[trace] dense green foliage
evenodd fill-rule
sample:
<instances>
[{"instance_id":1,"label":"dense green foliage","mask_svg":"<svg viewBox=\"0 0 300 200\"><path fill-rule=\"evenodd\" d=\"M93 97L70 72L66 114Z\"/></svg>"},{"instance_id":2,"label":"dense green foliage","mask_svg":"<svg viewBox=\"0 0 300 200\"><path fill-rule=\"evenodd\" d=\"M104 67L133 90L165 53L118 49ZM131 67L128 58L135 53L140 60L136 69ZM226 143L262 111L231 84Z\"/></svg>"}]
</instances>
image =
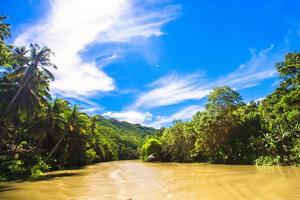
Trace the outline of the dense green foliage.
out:
<instances>
[{"instance_id":1,"label":"dense green foliage","mask_svg":"<svg viewBox=\"0 0 300 200\"><path fill-rule=\"evenodd\" d=\"M142 146L140 150L140 156L142 160L147 160L148 156L154 156L154 158L159 157L161 155L162 145L160 141L155 138L151 137L147 138L149 139L146 139Z\"/></svg>"},{"instance_id":2,"label":"dense green foliage","mask_svg":"<svg viewBox=\"0 0 300 200\"><path fill-rule=\"evenodd\" d=\"M144 139L148 135L158 134L158 130L141 126L141 125L122 122L112 119L106 119L100 116L90 116L80 110L77 105L72 105L64 99L52 99L49 90L49 83L55 79L50 70L51 68L56 69L56 66L52 64L50 58L52 54L50 49L32 43L29 47L14 47L6 44L5 39L10 36L9 25L4 23L5 18L0 16L0 66L1 70L0 79L0 180L13 179L23 177L37 177L44 171L69 167L76 167L95 162L123 159L134 159L138 158L138 149Z\"/></svg>"},{"instance_id":3,"label":"dense green foliage","mask_svg":"<svg viewBox=\"0 0 300 200\"><path fill-rule=\"evenodd\" d=\"M162 145L161 153L158 158L162 161L176 161L181 162L208 161L212 163L247 164L270 165L278 164L283 165L300 164L300 57L300 53L288 53L284 61L276 64L276 68L281 79L279 87L270 95L260 102L251 102L247 104L243 102L240 94L228 87L216 87L209 95L205 110L197 113L193 117L191 121L187 122L177 121L170 127L165 129L160 137L157 138L157 143L160 141ZM144 150L142 149L143 157L147 157ZM147 147L149 141L147 140L143 146Z\"/></svg>"}]
</instances>

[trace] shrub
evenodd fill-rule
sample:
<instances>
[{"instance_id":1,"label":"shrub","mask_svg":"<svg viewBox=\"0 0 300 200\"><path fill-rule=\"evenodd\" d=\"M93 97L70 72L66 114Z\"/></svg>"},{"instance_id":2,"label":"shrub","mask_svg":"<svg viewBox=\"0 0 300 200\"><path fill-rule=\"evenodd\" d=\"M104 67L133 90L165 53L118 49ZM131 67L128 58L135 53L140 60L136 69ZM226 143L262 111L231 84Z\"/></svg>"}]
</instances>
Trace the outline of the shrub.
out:
<instances>
[{"instance_id":1,"label":"shrub","mask_svg":"<svg viewBox=\"0 0 300 200\"><path fill-rule=\"evenodd\" d=\"M276 165L280 164L280 156L276 156L275 158L270 156L261 156L255 160L255 164L258 165L262 165L267 166Z\"/></svg>"},{"instance_id":2,"label":"shrub","mask_svg":"<svg viewBox=\"0 0 300 200\"><path fill-rule=\"evenodd\" d=\"M93 149L89 149L85 151L85 155L86 163L89 164L93 162L98 159L100 158L98 157L96 151Z\"/></svg>"},{"instance_id":3,"label":"shrub","mask_svg":"<svg viewBox=\"0 0 300 200\"><path fill-rule=\"evenodd\" d=\"M140 151L140 156L142 160L146 160L148 156L152 154L154 156L157 158L160 158L160 156L162 149L162 143L158 140L154 138L148 138L144 143L141 148Z\"/></svg>"},{"instance_id":4,"label":"shrub","mask_svg":"<svg viewBox=\"0 0 300 200\"><path fill-rule=\"evenodd\" d=\"M32 168L31 166L30 172L30 176L31 178L35 178L43 174L43 172L45 172L49 170L49 167L43 160L40 156L37 156L36 159L36 163Z\"/></svg>"}]
</instances>

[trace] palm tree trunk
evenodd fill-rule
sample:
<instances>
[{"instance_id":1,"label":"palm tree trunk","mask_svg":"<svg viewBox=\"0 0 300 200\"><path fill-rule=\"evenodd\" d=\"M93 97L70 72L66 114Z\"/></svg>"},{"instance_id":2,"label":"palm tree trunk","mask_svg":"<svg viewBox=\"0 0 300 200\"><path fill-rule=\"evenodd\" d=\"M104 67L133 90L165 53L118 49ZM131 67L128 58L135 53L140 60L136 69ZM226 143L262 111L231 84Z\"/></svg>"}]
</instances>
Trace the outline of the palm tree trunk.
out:
<instances>
[{"instance_id":1,"label":"palm tree trunk","mask_svg":"<svg viewBox=\"0 0 300 200\"><path fill-rule=\"evenodd\" d=\"M5 116L10 110L13 105L20 94L25 86L27 84L31 77L31 75L27 76L27 77L22 85L21 85L16 93L6 108L4 114L3 112L3 116L2 116L0 121L2 121Z\"/></svg>"},{"instance_id":2,"label":"palm tree trunk","mask_svg":"<svg viewBox=\"0 0 300 200\"><path fill-rule=\"evenodd\" d=\"M45 160L46 163L47 161L52 155L61 143L63 140L66 134L63 134L63 135L54 147L48 155Z\"/></svg>"},{"instance_id":3,"label":"palm tree trunk","mask_svg":"<svg viewBox=\"0 0 300 200\"><path fill-rule=\"evenodd\" d=\"M24 82L20 87L10 102L6 108L4 113L3 114L0 118L0 122L4 120L5 117L10 110L13 105L20 94L27 83L31 77L31 75L27 76L27 77ZM5 137L7 133L8 127L9 122L10 124L10 119L8 119L8 121L7 119L5 123L4 121L5 127L1 133L0 134L0 153L3 146L3 140Z\"/></svg>"},{"instance_id":4,"label":"palm tree trunk","mask_svg":"<svg viewBox=\"0 0 300 200\"><path fill-rule=\"evenodd\" d=\"M3 129L1 134L0 135L0 154L2 149L2 148L4 144L4 140L6 135L6 133L8 130L9 124L10 122L12 117L10 115L5 123L4 129Z\"/></svg>"},{"instance_id":5,"label":"palm tree trunk","mask_svg":"<svg viewBox=\"0 0 300 200\"><path fill-rule=\"evenodd\" d=\"M39 153L42 146L42 144L44 141L46 134L45 132L40 139L39 141L36 149L35 152L37 155Z\"/></svg>"}]
</instances>

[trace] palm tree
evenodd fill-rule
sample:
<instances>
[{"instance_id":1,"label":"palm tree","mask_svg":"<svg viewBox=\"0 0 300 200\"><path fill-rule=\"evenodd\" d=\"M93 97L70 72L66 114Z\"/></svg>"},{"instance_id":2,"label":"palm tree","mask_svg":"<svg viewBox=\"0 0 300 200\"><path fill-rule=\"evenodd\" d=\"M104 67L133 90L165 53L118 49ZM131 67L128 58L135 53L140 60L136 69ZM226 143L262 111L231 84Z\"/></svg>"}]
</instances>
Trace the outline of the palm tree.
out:
<instances>
[{"instance_id":1,"label":"palm tree","mask_svg":"<svg viewBox=\"0 0 300 200\"><path fill-rule=\"evenodd\" d=\"M95 135L95 131L97 127L97 120L99 120L99 116L96 115L90 118L90 131L91 135Z\"/></svg>"},{"instance_id":2,"label":"palm tree","mask_svg":"<svg viewBox=\"0 0 300 200\"><path fill-rule=\"evenodd\" d=\"M2 41L6 39L8 37L10 37L10 25L5 23L4 21L8 18L5 16L0 16L0 40Z\"/></svg>"},{"instance_id":3,"label":"palm tree","mask_svg":"<svg viewBox=\"0 0 300 200\"><path fill-rule=\"evenodd\" d=\"M6 44L5 41L9 36L10 38L10 25L5 23L5 20L8 18L4 16L0 16L0 66L3 66L10 65L12 61L11 48L11 46Z\"/></svg>"},{"instance_id":4,"label":"palm tree","mask_svg":"<svg viewBox=\"0 0 300 200\"><path fill-rule=\"evenodd\" d=\"M75 105L72 110L68 110L66 111L67 117L66 128L64 132L65 133L61 135L61 137L48 155L45 160L45 162L49 159L59 146L63 140L66 136L67 135L72 138L73 138L72 142L76 142L76 136L79 136L85 133L88 121L88 116L84 113L79 111L79 107L76 105ZM68 146L74 146L72 144Z\"/></svg>"},{"instance_id":5,"label":"palm tree","mask_svg":"<svg viewBox=\"0 0 300 200\"><path fill-rule=\"evenodd\" d=\"M3 129L0 135L0 153L2 148L4 139L6 135L7 131L7 123L9 123L16 112L15 113L15 108L19 110L24 111L31 114L34 109L39 107L47 102L52 97L49 93L49 83L54 80L54 76L52 74L47 68L52 67L56 69L55 65L50 62L50 57L53 53L49 48L45 47L41 48L41 47L35 44L31 44L29 51L24 48L20 48L15 51L18 63L12 67L14 67L14 71L1 80L0 86L0 90L1 96L6 96L9 92L11 99L6 107L0 117L0 122L4 123ZM14 112L12 112L12 108L14 108ZM28 52L30 54L31 55L27 56Z\"/></svg>"},{"instance_id":6,"label":"palm tree","mask_svg":"<svg viewBox=\"0 0 300 200\"><path fill-rule=\"evenodd\" d=\"M69 103L66 101L62 99L57 99L53 102L51 102L47 104L44 108L39 114L33 124L31 128L29 128L29 132L36 134L39 133L43 133L40 137L39 135L40 141L37 147L37 151L38 153L40 149L44 140L47 136L51 138L56 138L54 137L63 135L66 129L67 122L67 118L65 112L65 111L69 109Z\"/></svg>"},{"instance_id":7,"label":"palm tree","mask_svg":"<svg viewBox=\"0 0 300 200\"><path fill-rule=\"evenodd\" d=\"M18 90L9 103L4 113L4 116L8 113L15 102L25 87L32 89L34 88L32 87L40 87L36 83L43 84L43 88L39 89L44 89L43 94L44 92L46 96L50 96L48 92L48 94L46 94L49 90L49 80L53 81L54 77L52 73L46 68L50 67L57 68L50 60L50 57L53 53L49 48L45 47L41 48L39 45L35 44L31 44L30 47L30 52L29 50L30 55L27 60L26 65L21 67L15 72L22 71L23 76L17 83L19 86ZM19 53L24 53L24 50Z\"/></svg>"},{"instance_id":8,"label":"palm tree","mask_svg":"<svg viewBox=\"0 0 300 200\"><path fill-rule=\"evenodd\" d=\"M75 105L72 111L69 116L68 125L69 123L68 138L67 142L68 144L68 153L67 164L73 166L77 166L82 164L85 157L85 156L84 152L86 147L86 143L88 142L88 136L87 132L89 131L89 125L88 121L89 119L87 115L79 110L79 107Z\"/></svg>"}]
</instances>

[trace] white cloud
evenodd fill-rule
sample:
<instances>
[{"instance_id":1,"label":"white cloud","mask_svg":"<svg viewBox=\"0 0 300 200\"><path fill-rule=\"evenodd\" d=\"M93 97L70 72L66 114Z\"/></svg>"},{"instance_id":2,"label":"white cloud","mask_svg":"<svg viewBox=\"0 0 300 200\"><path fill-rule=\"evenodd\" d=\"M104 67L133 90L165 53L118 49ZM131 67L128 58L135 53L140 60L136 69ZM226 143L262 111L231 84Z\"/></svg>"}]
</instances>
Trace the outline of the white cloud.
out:
<instances>
[{"instance_id":1,"label":"white cloud","mask_svg":"<svg viewBox=\"0 0 300 200\"><path fill-rule=\"evenodd\" d=\"M160 127L171 125L169 124L175 120L179 119L184 121L189 120L191 119L193 115L200 111L204 111L204 107L196 105L190 105L169 116L159 116L155 117L155 121L154 119L152 123L146 124L149 126L157 128L162 128Z\"/></svg>"},{"instance_id":2,"label":"white cloud","mask_svg":"<svg viewBox=\"0 0 300 200\"><path fill-rule=\"evenodd\" d=\"M118 23L114 24L110 31L105 32L101 32L98 38L98 42L126 42L130 41L133 37L140 37L147 38L153 36L160 36L164 34L161 30L161 26L170 21L175 19L177 17L179 6L169 5L171 6L166 6L159 10L159 12L141 8L137 11L134 5L129 5L132 12L127 13L127 16L121 19ZM137 14L137 12L142 12L145 14Z\"/></svg>"},{"instance_id":3,"label":"white cloud","mask_svg":"<svg viewBox=\"0 0 300 200\"><path fill-rule=\"evenodd\" d=\"M83 61L80 55L89 46L93 44L99 44L111 42L118 43L125 43L138 38L148 38L152 36L159 36L164 33L160 30L163 25L176 17L180 8L176 6L168 4L163 4L148 10L142 7L142 4L137 4L138 1L126 0L49 0L50 11L35 24L30 24L19 37L15 40L15 44L26 44L31 42L35 42L49 47L56 53L52 61L58 66L58 70L53 72L56 78L55 82L51 84L52 92L69 96L77 97L82 96L88 97L94 95L99 92L107 92L115 89L115 84L113 79L103 72L102 68L117 59L118 55L114 54L110 57L104 58L100 64L93 60L89 61Z\"/></svg>"},{"instance_id":4,"label":"white cloud","mask_svg":"<svg viewBox=\"0 0 300 200\"><path fill-rule=\"evenodd\" d=\"M198 74L180 75L173 73L159 79L151 84L150 85L150 90L141 93L134 103L129 108L151 108L172 105L184 102L188 100L198 100L208 95L209 93L214 87L227 85L237 90L257 86L262 81L276 76L277 74L276 70L274 67L275 63L281 60L285 52L283 51L273 51L273 44L270 47L262 50L256 54L256 50L252 49L250 51L252 54L251 58L245 63L241 65L234 71L226 76L213 80L206 80Z\"/></svg>"},{"instance_id":5,"label":"white cloud","mask_svg":"<svg viewBox=\"0 0 300 200\"><path fill-rule=\"evenodd\" d=\"M91 115L96 114L100 111L102 110L102 108L97 106L98 107L91 107L84 109L80 110L83 112L87 113Z\"/></svg>"},{"instance_id":6,"label":"white cloud","mask_svg":"<svg viewBox=\"0 0 300 200\"><path fill-rule=\"evenodd\" d=\"M255 49L249 49L252 55L250 59L245 63L239 66L236 70L231 73L226 77L223 77L213 83L216 85L227 85L234 88L238 89L242 89L252 87L258 85L262 81L276 76L277 72L275 68L275 64L282 59L284 52L281 50L274 51L274 46L272 45L268 48L264 49L257 53Z\"/></svg>"},{"instance_id":7,"label":"white cloud","mask_svg":"<svg viewBox=\"0 0 300 200\"><path fill-rule=\"evenodd\" d=\"M157 128L161 128L161 127L170 125L174 120L178 119L183 120L187 120L191 119L194 114L205 109L201 106L195 105L190 105L178 111L173 114L166 116L154 116L152 113L148 112L143 112L136 110L129 110L118 112L106 112L102 114L102 116L128 122L142 124L142 125Z\"/></svg>"},{"instance_id":8,"label":"white cloud","mask_svg":"<svg viewBox=\"0 0 300 200\"><path fill-rule=\"evenodd\" d=\"M192 105L190 106L189 106L172 115L171 119L172 118L175 119L179 119L183 120L190 119L196 112L203 111L205 107L196 105Z\"/></svg>"},{"instance_id":9,"label":"white cloud","mask_svg":"<svg viewBox=\"0 0 300 200\"><path fill-rule=\"evenodd\" d=\"M266 97L261 97L259 98L254 100L254 102L258 103L259 102L263 101Z\"/></svg>"},{"instance_id":10,"label":"white cloud","mask_svg":"<svg viewBox=\"0 0 300 200\"><path fill-rule=\"evenodd\" d=\"M211 91L208 89L206 89L201 86L203 83L198 82L200 75L196 74L187 76L180 76L173 73L154 82L150 86L151 90L142 94L135 102L131 107L137 108L141 107L146 108L151 108L180 103L180 102L191 99L200 99L207 95Z\"/></svg>"},{"instance_id":11,"label":"white cloud","mask_svg":"<svg viewBox=\"0 0 300 200\"><path fill-rule=\"evenodd\" d=\"M101 114L105 117L112 118L118 119L116 120L126 121L128 122L141 124L145 125L147 122L152 120L153 116L152 114L148 112L144 113L136 111L130 110L129 111L117 112L108 112Z\"/></svg>"}]
</instances>

